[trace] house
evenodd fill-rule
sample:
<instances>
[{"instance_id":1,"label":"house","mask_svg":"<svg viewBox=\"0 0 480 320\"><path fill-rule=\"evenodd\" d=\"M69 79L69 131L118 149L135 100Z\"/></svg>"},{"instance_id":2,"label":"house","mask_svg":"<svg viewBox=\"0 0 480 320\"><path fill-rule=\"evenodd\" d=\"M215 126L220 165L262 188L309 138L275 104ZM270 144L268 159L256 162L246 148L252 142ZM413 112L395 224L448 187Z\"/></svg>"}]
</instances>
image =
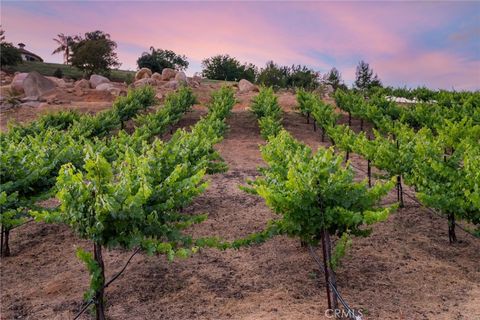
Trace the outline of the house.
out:
<instances>
[{"instance_id":1,"label":"house","mask_svg":"<svg viewBox=\"0 0 480 320\"><path fill-rule=\"evenodd\" d=\"M18 49L21 55L23 61L28 61L43 62L43 59L39 56L25 49L25 44L21 43L18 44Z\"/></svg>"}]
</instances>

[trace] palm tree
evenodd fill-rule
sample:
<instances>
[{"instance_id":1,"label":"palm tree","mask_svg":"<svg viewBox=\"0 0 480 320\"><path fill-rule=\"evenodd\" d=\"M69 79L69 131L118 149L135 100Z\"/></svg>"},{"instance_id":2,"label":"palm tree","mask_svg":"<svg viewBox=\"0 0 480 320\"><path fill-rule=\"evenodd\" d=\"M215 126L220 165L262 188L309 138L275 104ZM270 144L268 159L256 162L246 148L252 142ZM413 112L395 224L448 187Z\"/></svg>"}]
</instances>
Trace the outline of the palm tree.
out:
<instances>
[{"instance_id":1,"label":"palm tree","mask_svg":"<svg viewBox=\"0 0 480 320\"><path fill-rule=\"evenodd\" d=\"M52 54L56 54L62 52L63 52L64 56L64 64L68 64L70 59L71 49L71 47L74 42L74 38L71 36L67 36L62 33L61 33L57 35L58 39L52 39L60 46L54 50Z\"/></svg>"},{"instance_id":2,"label":"palm tree","mask_svg":"<svg viewBox=\"0 0 480 320\"><path fill-rule=\"evenodd\" d=\"M1 24L0 26L0 43L3 43L5 39L5 34L4 36L5 31L2 29L1 28Z\"/></svg>"}]
</instances>

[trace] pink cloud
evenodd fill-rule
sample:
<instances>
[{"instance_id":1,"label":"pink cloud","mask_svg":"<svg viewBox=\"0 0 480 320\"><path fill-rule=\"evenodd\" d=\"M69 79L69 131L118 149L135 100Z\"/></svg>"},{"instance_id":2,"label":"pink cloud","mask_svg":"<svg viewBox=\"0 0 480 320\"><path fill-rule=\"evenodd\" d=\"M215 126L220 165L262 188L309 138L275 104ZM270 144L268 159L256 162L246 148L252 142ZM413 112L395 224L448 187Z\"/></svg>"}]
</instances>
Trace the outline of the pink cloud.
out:
<instances>
[{"instance_id":1,"label":"pink cloud","mask_svg":"<svg viewBox=\"0 0 480 320\"><path fill-rule=\"evenodd\" d=\"M194 66L198 67L203 59L219 53L228 53L240 60L262 66L271 59L280 64L305 64L324 71L335 65L342 71L346 80L354 80L356 60L365 59L387 84L411 81L439 86L462 86L479 87L478 62L472 62L459 53L427 49L417 45L414 40L420 32L433 32L462 9L461 5L422 3L354 3L306 2L228 3L208 2L204 3L140 2L73 2L42 2L42 11L36 12L22 6L5 5L2 11L2 23L7 32L7 41L25 42L28 48L44 57L48 61L62 61L61 55L50 56L56 44L51 40L58 33L77 34L99 29L111 34L113 40L117 41L120 49L118 54L124 68L135 68L136 59L151 46L172 50L188 56Z\"/></svg>"},{"instance_id":2,"label":"pink cloud","mask_svg":"<svg viewBox=\"0 0 480 320\"><path fill-rule=\"evenodd\" d=\"M478 89L480 82L480 61L472 61L466 60L461 57L451 54L433 51L411 56L398 57L393 60L379 60L375 64L380 74L385 75L384 79L387 81L403 82L405 84L426 85L434 83L437 88L450 89L453 87L457 90L473 90Z\"/></svg>"}]
</instances>

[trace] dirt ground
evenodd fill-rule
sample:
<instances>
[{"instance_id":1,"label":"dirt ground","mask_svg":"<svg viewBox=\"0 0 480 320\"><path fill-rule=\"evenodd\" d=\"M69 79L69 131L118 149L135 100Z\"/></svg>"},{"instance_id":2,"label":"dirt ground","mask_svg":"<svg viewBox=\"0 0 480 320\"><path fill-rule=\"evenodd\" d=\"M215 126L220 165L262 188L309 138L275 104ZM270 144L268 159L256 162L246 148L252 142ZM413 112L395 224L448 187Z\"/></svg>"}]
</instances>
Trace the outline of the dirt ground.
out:
<instances>
[{"instance_id":1,"label":"dirt ground","mask_svg":"<svg viewBox=\"0 0 480 320\"><path fill-rule=\"evenodd\" d=\"M308 253L297 240L285 237L278 237L264 244L243 249L220 252L212 249L204 250L191 258L170 263L163 257L139 254L134 257L126 272L106 290L108 319L250 319L286 319L290 320L325 319L326 299L323 276ZM372 235L366 238L355 238L352 246L337 273L338 289L352 308L363 310L364 319L399 319L480 320L480 241L458 230L459 244L448 245L447 222L406 199L406 207L391 215L387 221L375 225ZM78 239L67 226L30 223L11 232L11 257L3 259L1 265L1 319L72 319L81 306L83 293L88 287L88 272L75 256L76 247L90 248L88 242ZM186 211L196 213L209 213L209 219L194 228L194 236L217 235L230 240L260 230L274 215L265 205L263 199L241 191L238 186L257 175L257 167L263 165L258 146L263 143L255 118L247 110L252 94L238 95L239 102L228 120L230 128L224 140L217 147L229 166L228 172L209 176L210 186ZM328 143L320 143L320 133L292 110L296 100L292 94L282 93L279 100L285 110L284 125L294 136L315 148ZM107 279L120 270L131 253L118 250L105 251ZM198 104L176 127L183 127L193 124L207 110ZM365 161L353 155L353 165L366 169ZM206 103L206 89L201 95L200 103ZM385 201L395 202L394 192ZM92 319L86 313L81 319ZM359 178L365 176L359 171Z\"/></svg>"}]
</instances>

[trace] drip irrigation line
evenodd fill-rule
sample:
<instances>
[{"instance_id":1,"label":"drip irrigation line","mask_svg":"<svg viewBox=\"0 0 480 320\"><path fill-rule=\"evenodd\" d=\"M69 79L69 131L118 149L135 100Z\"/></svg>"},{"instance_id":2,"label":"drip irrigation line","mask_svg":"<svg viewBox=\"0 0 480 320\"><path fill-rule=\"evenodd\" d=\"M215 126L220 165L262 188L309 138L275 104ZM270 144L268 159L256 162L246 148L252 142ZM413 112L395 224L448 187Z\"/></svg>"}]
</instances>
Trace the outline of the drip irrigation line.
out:
<instances>
[{"instance_id":1,"label":"drip irrigation line","mask_svg":"<svg viewBox=\"0 0 480 320\"><path fill-rule=\"evenodd\" d=\"M126 269L128 265L136 254L142 249L139 246L132 254L125 264L123 268L113 277L104 285L104 288L106 288L122 274Z\"/></svg>"},{"instance_id":2,"label":"drip irrigation line","mask_svg":"<svg viewBox=\"0 0 480 320\"><path fill-rule=\"evenodd\" d=\"M78 312L76 316L75 316L73 320L77 320L87 309L94 301L93 297L92 299L90 299L88 303L83 306L79 313Z\"/></svg>"},{"instance_id":3,"label":"drip irrigation line","mask_svg":"<svg viewBox=\"0 0 480 320\"><path fill-rule=\"evenodd\" d=\"M447 219L449 219L444 215L431 208L425 206L420 202L412 196L405 192L404 191L404 195L405 195L419 205L431 213L432 213L442 218ZM478 239L478 237L468 230L456 222L455 221L455 226L459 228L461 230L475 238Z\"/></svg>"},{"instance_id":4,"label":"drip irrigation line","mask_svg":"<svg viewBox=\"0 0 480 320\"><path fill-rule=\"evenodd\" d=\"M10 231L22 226L34 221L34 219L32 218L24 222L9 229L9 231Z\"/></svg>"},{"instance_id":5,"label":"drip irrigation line","mask_svg":"<svg viewBox=\"0 0 480 320\"><path fill-rule=\"evenodd\" d=\"M106 283L103 287L103 289L107 288L110 284L116 280L126 269L128 265L136 254L142 249L139 246L132 254L127 261L121 270ZM74 318L73 320L77 320L88 308L91 304L95 302L95 301L94 297L87 302L77 314Z\"/></svg>"},{"instance_id":6,"label":"drip irrigation line","mask_svg":"<svg viewBox=\"0 0 480 320\"><path fill-rule=\"evenodd\" d=\"M362 319L361 315L356 314L354 310L350 308L346 301L343 298L337 289L336 286L333 285L330 280L328 280L328 284L332 289L334 293L343 306L351 318L351 319L356 320L362 320ZM310 254L319 267L322 271L323 273L327 273L321 262L320 259L316 253L311 245L308 246Z\"/></svg>"}]
</instances>

